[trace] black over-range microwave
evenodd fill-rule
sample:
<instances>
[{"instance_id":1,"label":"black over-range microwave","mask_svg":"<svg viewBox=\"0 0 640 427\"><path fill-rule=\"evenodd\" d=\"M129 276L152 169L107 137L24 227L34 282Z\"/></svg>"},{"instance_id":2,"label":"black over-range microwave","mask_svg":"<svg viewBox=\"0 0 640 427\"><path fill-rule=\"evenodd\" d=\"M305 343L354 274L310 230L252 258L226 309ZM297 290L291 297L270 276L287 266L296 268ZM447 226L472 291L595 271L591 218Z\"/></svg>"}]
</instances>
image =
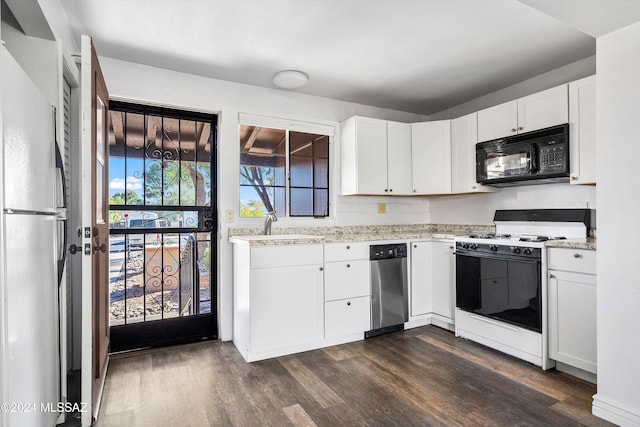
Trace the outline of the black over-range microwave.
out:
<instances>
[{"instance_id":1,"label":"black over-range microwave","mask_svg":"<svg viewBox=\"0 0 640 427\"><path fill-rule=\"evenodd\" d=\"M565 182L569 180L569 124L564 124L515 136L483 142L476 144L476 174L477 182L481 184L499 187L538 184L553 182Z\"/></svg>"}]
</instances>

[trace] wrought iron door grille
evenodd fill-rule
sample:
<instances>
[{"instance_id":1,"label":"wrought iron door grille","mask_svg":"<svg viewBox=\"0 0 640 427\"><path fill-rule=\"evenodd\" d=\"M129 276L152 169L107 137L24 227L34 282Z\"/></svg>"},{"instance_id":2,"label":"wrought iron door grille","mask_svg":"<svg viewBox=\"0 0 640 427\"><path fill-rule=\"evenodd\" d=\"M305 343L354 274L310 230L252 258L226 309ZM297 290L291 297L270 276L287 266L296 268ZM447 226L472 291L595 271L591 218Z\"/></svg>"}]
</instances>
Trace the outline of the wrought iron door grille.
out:
<instances>
[{"instance_id":1,"label":"wrought iron door grille","mask_svg":"<svg viewBox=\"0 0 640 427\"><path fill-rule=\"evenodd\" d=\"M215 116L167 109L111 102L111 128L109 144L110 222L110 325L115 326L214 313L212 299L215 274L215 245L212 246L212 236L216 229L214 203L215 199L214 172L215 135Z\"/></svg>"}]
</instances>

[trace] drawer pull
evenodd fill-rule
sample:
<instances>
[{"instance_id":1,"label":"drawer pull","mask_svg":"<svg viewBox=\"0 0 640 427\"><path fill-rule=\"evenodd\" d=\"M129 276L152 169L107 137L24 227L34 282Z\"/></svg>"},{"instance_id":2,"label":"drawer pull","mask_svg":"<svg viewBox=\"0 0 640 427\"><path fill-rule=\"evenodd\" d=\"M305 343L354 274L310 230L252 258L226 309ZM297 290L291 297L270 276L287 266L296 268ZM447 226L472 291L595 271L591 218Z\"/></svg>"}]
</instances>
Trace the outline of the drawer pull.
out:
<instances>
[{"instance_id":1,"label":"drawer pull","mask_svg":"<svg viewBox=\"0 0 640 427\"><path fill-rule=\"evenodd\" d=\"M576 253L574 254L574 258L582 258L583 256L582 254Z\"/></svg>"},{"instance_id":2,"label":"drawer pull","mask_svg":"<svg viewBox=\"0 0 640 427\"><path fill-rule=\"evenodd\" d=\"M351 304L351 302L347 302L347 306L350 306Z\"/></svg>"},{"instance_id":3,"label":"drawer pull","mask_svg":"<svg viewBox=\"0 0 640 427\"><path fill-rule=\"evenodd\" d=\"M346 267L349 268L351 267L350 264L347 264Z\"/></svg>"},{"instance_id":4,"label":"drawer pull","mask_svg":"<svg viewBox=\"0 0 640 427\"><path fill-rule=\"evenodd\" d=\"M349 244L348 246L347 244L346 249L349 250L350 248Z\"/></svg>"},{"instance_id":5,"label":"drawer pull","mask_svg":"<svg viewBox=\"0 0 640 427\"><path fill-rule=\"evenodd\" d=\"M416 248L417 248L417 244L414 244L413 247Z\"/></svg>"}]
</instances>

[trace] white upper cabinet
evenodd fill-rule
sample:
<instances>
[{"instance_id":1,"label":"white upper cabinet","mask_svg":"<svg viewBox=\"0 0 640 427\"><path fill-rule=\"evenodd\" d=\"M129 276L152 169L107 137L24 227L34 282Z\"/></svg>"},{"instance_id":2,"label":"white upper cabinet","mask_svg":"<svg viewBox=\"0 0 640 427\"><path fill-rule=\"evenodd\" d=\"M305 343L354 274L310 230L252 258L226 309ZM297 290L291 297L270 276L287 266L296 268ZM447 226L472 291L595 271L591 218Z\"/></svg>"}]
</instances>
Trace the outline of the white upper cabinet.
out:
<instances>
[{"instance_id":1,"label":"white upper cabinet","mask_svg":"<svg viewBox=\"0 0 640 427\"><path fill-rule=\"evenodd\" d=\"M403 195L410 194L410 185L411 173L409 168L411 152L410 124L390 122L378 119L355 116L341 123L341 195L361 194L382 195L394 194Z\"/></svg>"},{"instance_id":2,"label":"white upper cabinet","mask_svg":"<svg viewBox=\"0 0 640 427\"><path fill-rule=\"evenodd\" d=\"M595 145L596 138L595 129L596 111L595 98L596 84L595 75L569 83L569 106L570 142L571 169L570 174L571 184L596 184L595 165L596 160Z\"/></svg>"},{"instance_id":3,"label":"white upper cabinet","mask_svg":"<svg viewBox=\"0 0 640 427\"><path fill-rule=\"evenodd\" d=\"M451 121L447 120L411 124L412 161L413 189L412 193L418 195L451 194Z\"/></svg>"},{"instance_id":4,"label":"white upper cabinet","mask_svg":"<svg viewBox=\"0 0 640 427\"><path fill-rule=\"evenodd\" d=\"M354 116L341 124L341 191L342 195L351 194L383 194L387 187L386 164L386 155L380 155L387 152L386 120L376 119Z\"/></svg>"},{"instance_id":5,"label":"white upper cabinet","mask_svg":"<svg viewBox=\"0 0 640 427\"><path fill-rule=\"evenodd\" d=\"M477 136L477 113L473 113L453 120L451 120L451 151L452 161L451 190L453 194L484 192L492 191L490 187L482 186L476 182L476 152L475 148L478 141Z\"/></svg>"},{"instance_id":6,"label":"white upper cabinet","mask_svg":"<svg viewBox=\"0 0 640 427\"><path fill-rule=\"evenodd\" d=\"M518 102L514 100L482 110L477 113L477 119L478 123L477 132L478 142L501 138L507 136L517 134L517 120L518 116L517 111Z\"/></svg>"},{"instance_id":7,"label":"white upper cabinet","mask_svg":"<svg viewBox=\"0 0 640 427\"><path fill-rule=\"evenodd\" d=\"M412 178L410 170L411 160L412 155L411 148L411 124L388 121L387 124L387 179L389 194L394 195L408 195L412 193Z\"/></svg>"},{"instance_id":8,"label":"white upper cabinet","mask_svg":"<svg viewBox=\"0 0 640 427\"><path fill-rule=\"evenodd\" d=\"M568 85L565 84L512 101L479 111L478 116L478 141L481 142L546 128L552 126L569 122L568 91Z\"/></svg>"}]
</instances>

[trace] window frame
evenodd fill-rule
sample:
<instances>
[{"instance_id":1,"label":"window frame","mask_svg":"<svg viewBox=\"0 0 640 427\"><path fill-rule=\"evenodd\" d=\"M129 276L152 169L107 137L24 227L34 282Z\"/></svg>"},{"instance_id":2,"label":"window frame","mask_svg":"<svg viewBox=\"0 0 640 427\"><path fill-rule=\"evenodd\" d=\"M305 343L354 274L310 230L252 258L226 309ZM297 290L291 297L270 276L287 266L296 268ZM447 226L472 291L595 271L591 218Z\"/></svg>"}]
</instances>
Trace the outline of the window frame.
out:
<instances>
[{"instance_id":1,"label":"window frame","mask_svg":"<svg viewBox=\"0 0 640 427\"><path fill-rule=\"evenodd\" d=\"M308 221L333 219L333 187L334 183L333 174L333 144L335 136L336 125L319 122L311 122L298 120L256 115L243 113L238 113L238 132L241 126L254 126L281 130L285 131L285 172L286 176L284 189L285 197L285 215L278 215L279 219L298 223ZM326 216L304 215L291 215L291 188L290 135L291 131L295 132L324 135L328 137L327 182L327 197L328 211ZM265 217L242 217L240 213L241 201L240 189L245 186L240 185L240 175L238 171L238 195L237 199L238 207L238 217L241 222L263 222ZM238 167L240 167L240 148L238 144Z\"/></svg>"}]
</instances>

